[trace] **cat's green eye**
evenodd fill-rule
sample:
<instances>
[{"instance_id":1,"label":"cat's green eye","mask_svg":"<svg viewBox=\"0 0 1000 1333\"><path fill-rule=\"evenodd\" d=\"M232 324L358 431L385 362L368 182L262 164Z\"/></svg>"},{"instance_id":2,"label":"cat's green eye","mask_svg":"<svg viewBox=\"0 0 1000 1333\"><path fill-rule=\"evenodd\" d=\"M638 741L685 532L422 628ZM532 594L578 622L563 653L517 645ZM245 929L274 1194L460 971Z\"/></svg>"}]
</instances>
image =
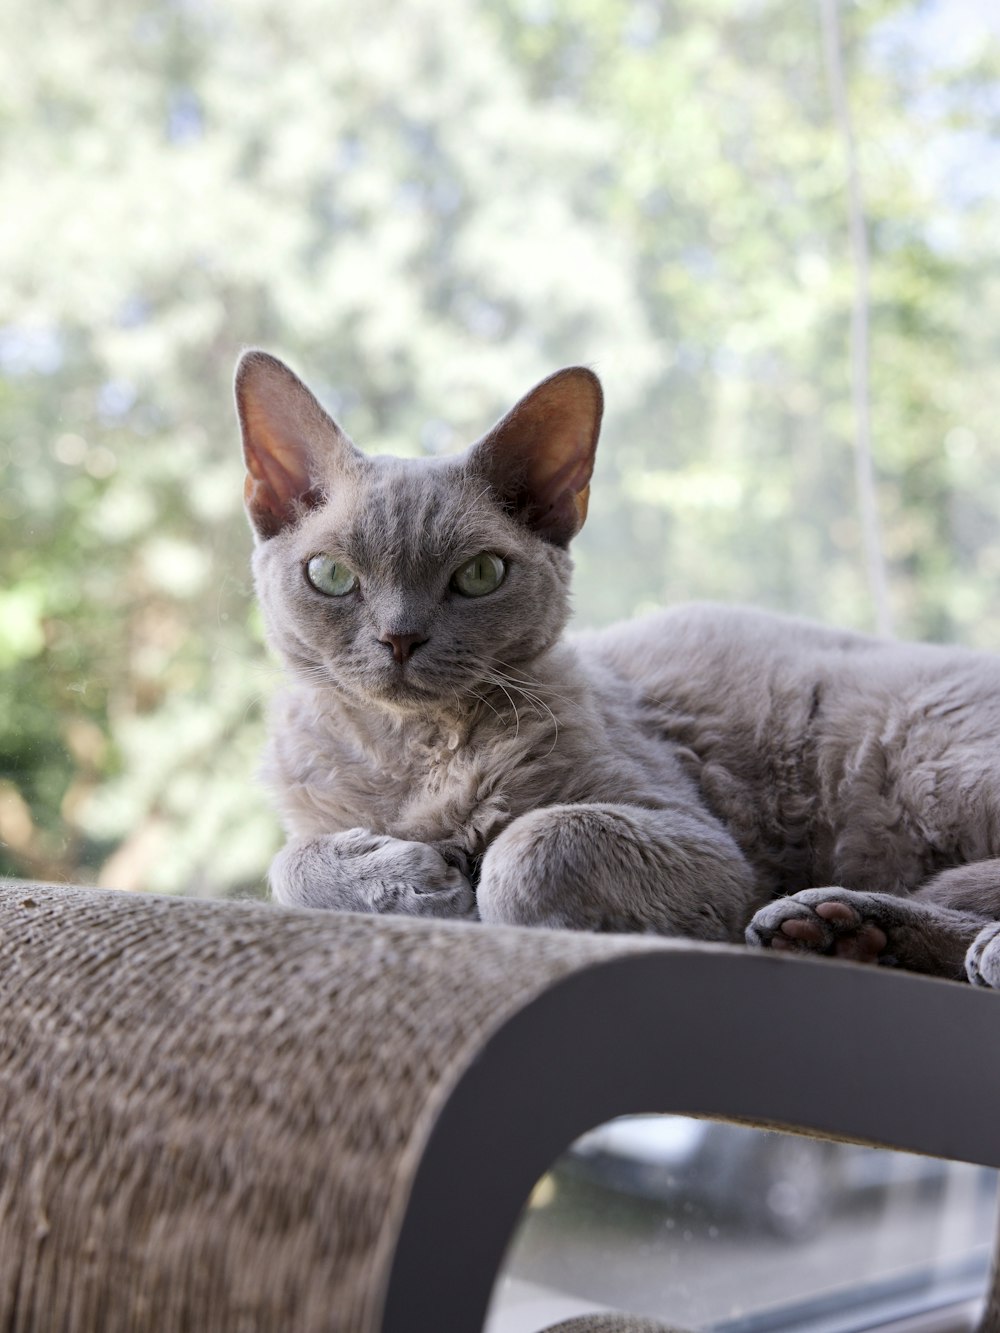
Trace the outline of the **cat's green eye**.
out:
<instances>
[{"instance_id":1,"label":"cat's green eye","mask_svg":"<svg viewBox=\"0 0 1000 1333\"><path fill-rule=\"evenodd\" d=\"M337 597L346 595L355 589L358 583L357 575L345 565L336 561L328 555L315 555L307 563L305 569L307 580L316 590L326 595Z\"/></svg>"},{"instance_id":2,"label":"cat's green eye","mask_svg":"<svg viewBox=\"0 0 1000 1333\"><path fill-rule=\"evenodd\" d=\"M463 564L452 576L451 587L463 595L469 597L480 597L492 592L501 584L506 572L506 566L503 560L496 555L488 552L481 552Z\"/></svg>"}]
</instances>

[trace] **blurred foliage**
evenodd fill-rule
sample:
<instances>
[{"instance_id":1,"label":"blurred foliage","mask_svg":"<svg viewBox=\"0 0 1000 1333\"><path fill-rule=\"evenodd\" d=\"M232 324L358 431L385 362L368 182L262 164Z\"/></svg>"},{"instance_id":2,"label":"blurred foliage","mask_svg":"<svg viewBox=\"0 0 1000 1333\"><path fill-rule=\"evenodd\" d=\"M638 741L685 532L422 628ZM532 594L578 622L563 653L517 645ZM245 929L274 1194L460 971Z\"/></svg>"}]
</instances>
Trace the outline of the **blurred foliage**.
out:
<instances>
[{"instance_id":1,"label":"blurred foliage","mask_svg":"<svg viewBox=\"0 0 1000 1333\"><path fill-rule=\"evenodd\" d=\"M844 151L832 121L816 10L795 0L474 0L295 0L283 9L259 0L12 0L0 14L0 468L0 868L9 873L195 893L256 891L278 831L252 776L262 734L261 705L274 679L252 607L230 376L240 346L258 343L290 358L361 445L391 451L448 451L470 440L534 381L563 363L591 363L606 381L608 415L588 527L578 543L577 615L590 624L693 596L748 601L863 627L871 624L854 490L847 340L853 277L847 240ZM843 24L873 252L872 366L876 464L899 631L1000 648L991 601L1000 563L1000 434L996 415L1000 330L1000 48L997 24L972 0L843 3Z\"/></svg>"}]
</instances>

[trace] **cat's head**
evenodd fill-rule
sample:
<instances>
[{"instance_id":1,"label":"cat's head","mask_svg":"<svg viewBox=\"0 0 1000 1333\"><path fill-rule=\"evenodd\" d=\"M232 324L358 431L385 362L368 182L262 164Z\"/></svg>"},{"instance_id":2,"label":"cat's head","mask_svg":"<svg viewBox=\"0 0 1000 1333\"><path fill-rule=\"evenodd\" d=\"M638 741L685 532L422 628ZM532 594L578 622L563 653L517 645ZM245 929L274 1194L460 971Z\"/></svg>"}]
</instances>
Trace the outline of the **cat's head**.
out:
<instances>
[{"instance_id":1,"label":"cat's head","mask_svg":"<svg viewBox=\"0 0 1000 1333\"><path fill-rule=\"evenodd\" d=\"M555 643L568 618L570 564L567 545L583 524L602 410L602 392L596 376L584 368L563 369L540 383L463 455L443 458L370 457L360 453L300 380L279 359L251 350L240 359L236 376L236 398L247 468L245 502L255 537L254 574L271 642L293 670L362 704L408 711L430 710L466 699L496 676L519 671Z\"/></svg>"}]
</instances>

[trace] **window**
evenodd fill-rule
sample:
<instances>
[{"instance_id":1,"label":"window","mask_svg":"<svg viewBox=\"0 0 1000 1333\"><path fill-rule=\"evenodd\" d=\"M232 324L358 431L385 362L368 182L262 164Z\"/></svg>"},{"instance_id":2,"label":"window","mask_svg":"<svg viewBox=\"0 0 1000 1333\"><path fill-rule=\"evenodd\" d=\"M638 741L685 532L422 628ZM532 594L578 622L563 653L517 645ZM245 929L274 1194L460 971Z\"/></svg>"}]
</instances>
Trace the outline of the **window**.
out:
<instances>
[{"instance_id":1,"label":"window","mask_svg":"<svg viewBox=\"0 0 1000 1333\"><path fill-rule=\"evenodd\" d=\"M607 1309L655 1318L680 1328L750 1333L766 1329L857 1330L936 1311L954 1328L968 1326L985 1289L996 1218L996 1172L969 1165L676 1116L624 1117L596 1129L573 1145L537 1185L519 1227L495 1291L485 1333L535 1333L564 1317Z\"/></svg>"},{"instance_id":2,"label":"window","mask_svg":"<svg viewBox=\"0 0 1000 1333\"><path fill-rule=\"evenodd\" d=\"M608 407L587 525L575 544L577 624L588 627L689 598L747 602L850 626L1000 650L996 595L1000 566L1000 148L1000 9L974 0L358 0L267 5L256 0L122 0L99 15L61 0L9 0L0 19L3 59L0 250L0 874L201 895L259 893L280 833L253 775L275 673L253 605L230 375L240 348L255 342L289 358L361 447L405 454L444 454L475 438L535 381L562 364L588 363L603 376ZM670 1121L598 1130L538 1185L494 1313L496 1333L509 1333L533 1288L611 1306L632 1294L684 1325L744 1327L762 1312L843 1295L837 1245L850 1247L850 1287L932 1295L931 1277L976 1281L991 1207L977 1172ZM626 1144L672 1139L798 1163L791 1177L708 1201L673 1192L651 1202L629 1186ZM746 1305L717 1276L722 1270L754 1276ZM713 1268L705 1284L673 1277L696 1254ZM768 1208L749 1232L738 1214Z\"/></svg>"},{"instance_id":3,"label":"window","mask_svg":"<svg viewBox=\"0 0 1000 1333\"><path fill-rule=\"evenodd\" d=\"M279 834L252 774L261 739L261 706L275 680L252 606L230 377L239 348L254 341L290 357L363 447L406 452L450 451L475 437L539 377L565 363L593 364L605 381L608 409L587 527L575 544L577 623L588 626L688 598L749 602L867 629L877 624L858 500L849 350L852 304L867 294L873 469L891 616L897 633L1000 648L993 600L1000 562L997 403L998 25L995 10L974 0L824 4L841 29L824 43L821 9L787 0L600 0L387 0L328 9L306 0L277 13L248 0L128 0L96 24L76 8L17 0L4 8L5 134L1 236L0 427L3 473L0 519L0 871L192 894L256 891ZM847 183L854 163L871 270L863 284L851 240ZM835 40L853 129L852 152L827 70Z\"/></svg>"}]
</instances>

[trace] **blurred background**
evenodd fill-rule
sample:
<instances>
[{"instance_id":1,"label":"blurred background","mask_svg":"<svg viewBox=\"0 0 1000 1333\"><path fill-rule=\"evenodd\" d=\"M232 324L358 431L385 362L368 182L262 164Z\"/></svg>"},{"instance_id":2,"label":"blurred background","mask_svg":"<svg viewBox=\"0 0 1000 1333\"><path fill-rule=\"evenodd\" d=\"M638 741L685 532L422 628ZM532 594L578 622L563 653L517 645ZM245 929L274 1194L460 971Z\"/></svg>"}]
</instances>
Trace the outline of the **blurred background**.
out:
<instances>
[{"instance_id":1,"label":"blurred background","mask_svg":"<svg viewBox=\"0 0 1000 1333\"><path fill-rule=\"evenodd\" d=\"M1000 649L994 604L1000 564L1000 11L988 0L533 0L227 0L7 0L0 20L0 872L200 895L257 893L279 834L254 779L264 703L275 679L252 603L230 374L241 346L258 343L289 359L363 448L412 453L454 450L475 437L536 380L565 363L589 363L605 380L608 412L588 524L577 543L577 623L591 625L691 597L743 601L855 626ZM879 559L868 558L855 474L867 365ZM881 613L872 586L881 562L889 591Z\"/></svg>"}]
</instances>

